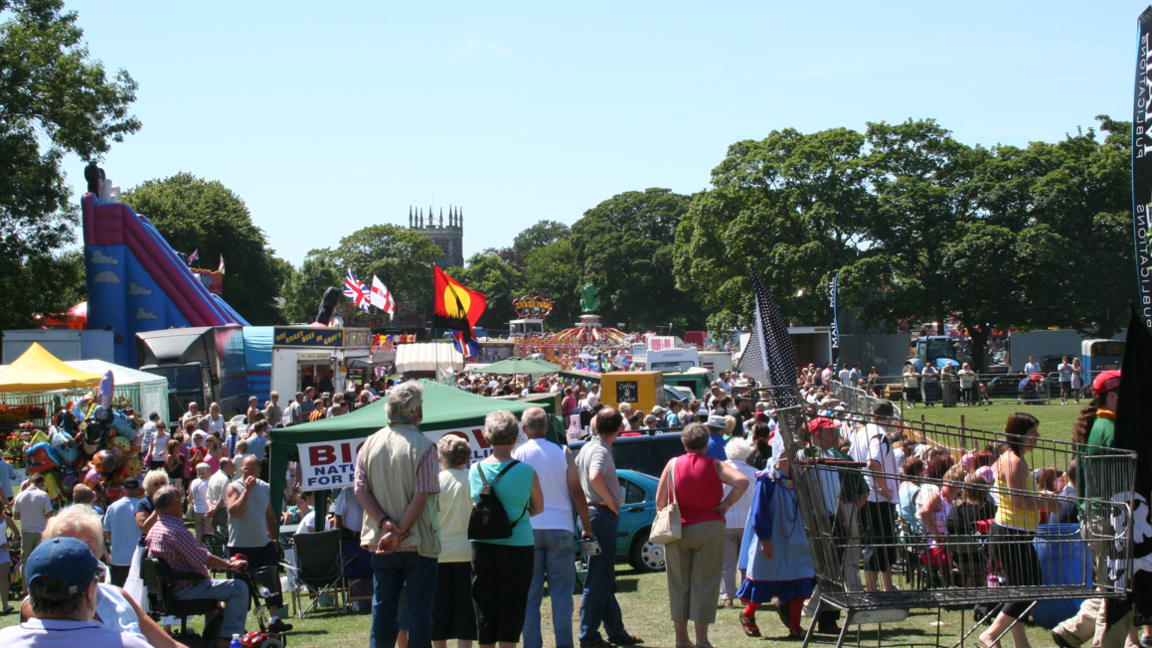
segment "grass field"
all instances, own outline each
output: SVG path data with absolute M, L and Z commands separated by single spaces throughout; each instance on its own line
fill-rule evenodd
M 618 565 L 618 597 L 628 631 L 645 639 L 644 648 L 673 648 L 674 638 L 669 613 L 666 578 L 663 573 L 638 574 L 625 565 Z M 932 645 L 951 646 L 959 640 L 962 613 L 945 611 L 938 618 L 936 610 L 914 610 L 906 620 L 898 624 L 884 625 L 881 636 L 877 638 L 877 625 L 863 626 L 859 638 L 861 645 L 884 646 Z M 288 647 L 299 648 L 367 645 L 371 617 L 366 614 L 341 615 L 325 613 L 302 619 L 290 619 L 296 628 L 289 636 Z M 711 642 L 718 647 L 743 646 L 748 648 L 799 643 L 785 640 L 787 632 L 770 605 L 760 610 L 756 618 L 764 637 L 759 639 L 745 637 L 740 626 L 737 609 L 718 609 L 716 623 L 711 630 Z M 1028 633 L 1032 646 L 1050 646 L 1052 642 L 1048 630 L 1030 625 Z M 547 597 L 543 605 L 544 646 L 555 646 Z M 0 616 L 0 627 L 17 623 L 17 615 Z M 964 626 L 969 631 L 972 627 L 972 612 L 967 611 Z M 856 645 L 857 635 L 850 630 L 848 643 Z M 203 623 L 197 621 L 189 625 L 199 630 Z M 968 646 L 976 646 L 974 638 L 969 636 Z M 255 621 L 250 619 L 249 629 L 256 629 Z M 819 639 L 832 640 L 830 636 L 817 635 Z M 903 587 L 903 579 L 896 578 L 897 585 Z M 578 614 L 580 596 L 574 603 Z M 578 628 L 578 617 L 574 621 L 574 628 Z M 937 644 L 937 631 L 941 637 Z
M 993 400 L 993 405 L 978 407 L 955 407 L 945 408 L 938 405 L 930 408 L 921 406 L 903 410 L 905 419 L 926 421 L 932 423 L 945 424 L 1001 433 L 1009 416 L 1016 412 L 1027 412 L 1036 416 L 1040 423 L 1039 432 L 1041 437 L 1055 440 L 1069 441 L 1073 425 L 1079 414 L 1081 407 L 1088 405 L 1083 399 L 1080 406 L 1071 402 L 1067 405 L 1061 405 L 1058 400 L 1053 400 L 1051 404 L 1042 404 L 1018 405 L 1014 399 Z

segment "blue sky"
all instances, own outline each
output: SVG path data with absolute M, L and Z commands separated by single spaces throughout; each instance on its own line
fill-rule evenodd
M 587 2 L 564 8 L 547 3 L 195 2 L 73 0 L 92 55 L 112 71 L 124 67 L 140 84 L 134 110 L 144 127 L 112 150 L 103 163 L 109 177 L 124 188 L 184 171 L 221 182 L 242 197 L 278 254 L 298 266 L 309 249 L 337 245 L 341 236 L 375 223 L 407 224 L 408 206 L 463 206 L 465 254 L 510 244 L 516 233 L 544 218 L 572 224 L 586 210 L 620 192 L 661 186 L 686 194 L 704 189 L 729 144 L 790 127 L 809 132 L 838 126 L 864 130 L 867 122 L 935 118 L 968 145 L 1058 140 L 1103 113 L 1130 120 L 1137 16 L 1147 4 L 1125 0 L 1082 2 L 776 2 L 708 3 Z M 78 198 L 83 186 L 82 162 L 72 159 L 67 168 Z

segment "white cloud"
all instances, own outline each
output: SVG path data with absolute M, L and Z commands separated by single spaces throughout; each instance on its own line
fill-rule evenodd
M 141 306 L 137 311 L 135 317 L 139 320 L 146 319 L 150 320 L 157 319 L 157 315 L 155 313 L 147 311 Z
M 134 282 L 129 282 L 128 295 L 132 296 L 151 295 L 152 291 L 139 285 Z
M 449 62 L 455 62 L 473 56 L 476 52 L 478 45 L 478 38 L 473 34 L 468 34 L 457 46 L 455 50 L 449 57 Z
M 111 271 L 103 271 L 96 274 L 93 278 L 93 283 L 103 283 L 120 284 L 121 282 L 118 276 Z
M 115 258 L 104 254 L 99 250 L 93 250 L 91 259 L 91 263 L 96 264 L 100 264 L 117 265 L 119 261 Z
M 498 56 L 503 57 L 509 57 L 512 53 L 512 49 L 509 47 L 502 47 L 493 43 L 489 43 L 488 48 Z

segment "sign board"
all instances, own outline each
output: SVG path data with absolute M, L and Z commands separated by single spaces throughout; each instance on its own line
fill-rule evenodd
M 345 329 L 332 329 L 317 327 L 275 327 L 273 345 L 278 346 L 298 346 L 336 348 L 344 347 Z
M 649 338 L 648 350 L 660 350 L 674 348 L 676 347 L 676 338 L 673 336 L 653 336 Z
M 301 490 L 306 491 L 337 489 L 353 486 L 357 454 L 368 438 L 361 438 L 297 444 L 300 458 Z M 449 434 L 458 436 L 468 441 L 472 450 L 472 462 L 482 460 L 492 453 L 491 447 L 484 438 L 482 424 L 472 427 L 437 430 L 422 432 L 429 440 L 436 442 L 442 437 Z M 522 431 L 516 445 L 527 441 Z
M 616 383 L 616 403 L 635 403 L 639 402 L 639 381 L 623 380 Z

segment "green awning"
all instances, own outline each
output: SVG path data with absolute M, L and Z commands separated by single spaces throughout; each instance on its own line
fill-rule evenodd
M 483 370 L 484 373 L 495 374 L 545 374 L 557 372 L 562 368 L 560 365 L 545 361 L 531 358 L 521 358 L 515 357 L 499 361 L 490 365 Z
M 270 431 L 270 480 L 272 489 L 274 510 L 279 511 L 283 493 L 287 463 L 297 452 L 296 444 L 325 441 L 335 441 L 368 437 L 387 424 L 384 397 L 349 414 L 285 428 L 276 428 Z M 424 430 L 431 431 L 462 427 L 482 426 L 487 414 L 497 410 L 506 410 L 518 415 L 528 408 L 541 407 L 552 416 L 552 434 L 563 434 L 559 419 L 555 415 L 554 401 L 523 402 L 487 398 L 427 380 L 420 380 L 424 388 L 423 406 L 424 418 L 420 426 Z

